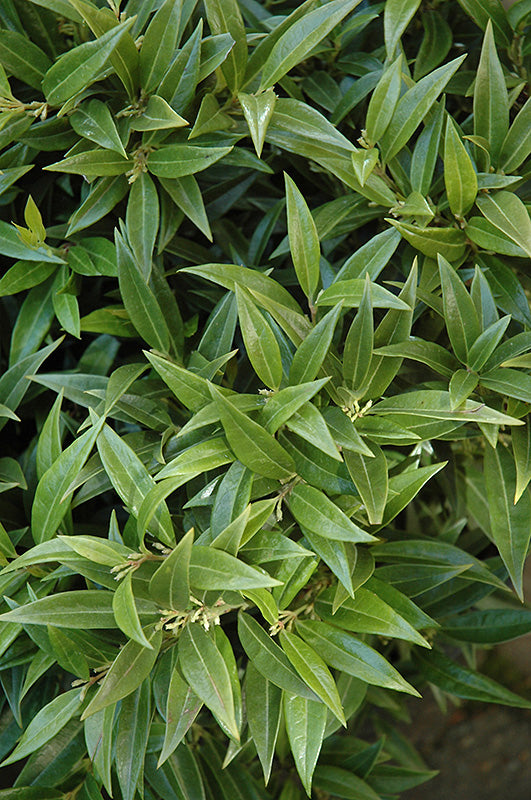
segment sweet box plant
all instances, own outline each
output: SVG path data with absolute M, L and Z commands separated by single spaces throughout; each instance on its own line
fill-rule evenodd
M 218 800 L 299 800 L 303 797 L 389 800 L 434 775 L 394 723 L 406 719 L 411 699 L 433 693 L 442 707 L 458 698 L 529 708 L 531 703 L 477 670 L 480 649 L 531 631 L 531 612 L 523 603 L 522 573 L 531 535 L 531 318 L 530 305 L 531 3 L 519 0 L 507 12 L 498 0 L 305 0 L 108 0 L 4 0 L 0 5 L 0 188 L 1 316 L 0 615 L 0 797 L 9 800 Z

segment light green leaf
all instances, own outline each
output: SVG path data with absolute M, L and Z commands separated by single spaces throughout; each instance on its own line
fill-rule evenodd
M 247 720 L 249 727 L 263 770 L 265 784 L 269 781 L 280 723 L 282 691 L 259 672 L 252 661 L 249 661 L 245 675 L 245 700 Z
M 190 602 L 189 568 L 194 536 L 193 528 L 181 538 L 177 545 L 161 564 L 151 578 L 149 586 L 150 595 L 162 608 L 183 611 L 187 608 Z
M 237 302 L 240 328 L 249 360 L 258 377 L 268 387 L 274 391 L 278 390 L 282 377 L 282 366 L 280 349 L 276 338 L 271 327 L 253 301 L 252 296 L 241 287 L 236 286 L 235 291 Z
M 463 363 L 467 363 L 468 351 L 481 333 L 475 306 L 462 281 L 449 263 L 440 255 L 438 261 L 443 297 L 444 316 L 450 341 L 455 354 Z
M 293 180 L 285 173 L 285 184 L 287 211 L 288 234 L 291 254 L 298 281 L 303 291 L 311 303 L 319 282 L 320 272 L 319 268 L 320 258 L 320 248 L 318 235 L 314 220 L 304 199 Z
M 269 433 L 273 434 L 317 394 L 328 382 L 328 377 L 284 388 L 268 399 L 261 411 L 259 420 Z
M 131 119 L 131 129 L 138 131 L 145 131 L 171 129 L 188 125 L 187 121 L 173 110 L 171 106 L 161 97 L 157 95 L 151 95 L 148 100 L 146 105 L 141 114 Z
M 181 742 L 202 707 L 202 702 L 183 678 L 178 666 L 175 666 L 172 673 L 167 695 L 166 712 L 166 725 L 163 745 L 159 758 L 158 767 L 166 760 Z
M 452 213 L 459 218 L 463 218 L 473 206 L 477 193 L 478 186 L 476 173 L 471 160 L 458 134 L 452 119 L 448 115 L 445 135 L 444 158 L 444 177 L 448 200 Z
M 201 146 L 185 144 L 177 144 L 173 145 L 164 145 L 150 154 L 147 159 L 148 170 L 157 177 L 166 178 L 177 178 L 197 173 L 207 168 L 232 151 L 232 147 Z
M 327 713 L 326 706 L 322 703 L 284 693 L 283 702 L 284 717 L 288 738 L 298 774 L 309 797 L 310 796 L 312 779 L 322 745 L 327 719 Z
M 346 385 L 356 399 L 360 399 L 366 393 L 366 381 L 370 373 L 374 337 L 373 322 L 373 312 L 371 298 L 371 283 L 368 275 L 365 280 L 363 295 L 356 315 L 350 327 L 345 340 L 343 355 L 343 377 Z
M 474 133 L 485 138 L 488 142 L 490 157 L 496 166 L 501 147 L 509 128 L 509 108 L 507 91 L 502 67 L 499 60 L 494 39 L 492 23 L 489 18 L 486 28 L 474 90 Z M 485 161 L 481 154 L 481 150 L 477 148 L 478 156 Z
M 263 427 L 240 411 L 236 407 L 229 399 L 223 397 L 212 384 L 210 388 L 212 396 L 216 403 L 229 445 L 238 459 L 250 469 L 266 477 L 281 479 L 289 478 L 295 471 L 292 459 L 280 444 Z
M 98 144 L 103 147 L 117 152 L 127 159 L 127 155 L 110 111 L 105 103 L 96 99 L 92 99 L 87 103 L 81 104 L 69 118 L 72 128 L 81 136 Z
M 183 0 L 165 0 L 151 20 L 144 35 L 139 59 L 140 67 L 140 79 L 142 88 L 145 94 L 151 94 L 160 82 L 173 59 L 178 42 Z
M 516 472 L 516 483 L 514 499 L 514 503 L 516 504 L 524 492 L 531 478 L 531 427 L 527 419 L 525 426 L 515 428 L 512 432 L 512 443 Z
M 350 279 L 336 282 L 319 294 L 316 302 L 316 306 L 332 306 L 342 302 L 344 308 L 352 308 L 360 306 L 365 288 L 365 279 Z M 371 300 L 373 308 L 390 308 L 409 311 L 409 306 L 394 294 L 375 283 L 371 282 L 370 287 Z
M 318 534 L 323 537 L 340 541 L 359 542 L 373 541 L 375 538 L 365 532 L 348 518 L 346 514 L 321 491 L 313 486 L 303 483 L 298 483 L 292 490 L 287 499 L 289 509 L 299 524 L 305 528 Z
M 226 552 L 207 546 L 196 545 L 192 548 L 189 569 L 190 583 L 193 589 L 214 590 L 241 590 L 265 588 L 280 585 L 279 581 L 273 578 L 265 571 L 250 566 Z
M 452 409 L 458 408 L 470 395 L 476 389 L 479 379 L 476 373 L 461 369 L 454 373 L 449 383 L 450 404 Z
M 466 247 L 466 236 L 462 230 L 452 227 L 433 227 L 421 228 L 412 224 L 387 218 L 386 221 L 399 231 L 405 240 L 422 253 L 430 258 L 436 259 L 440 254 L 449 261 L 459 261 L 465 253 Z
M 372 144 L 378 142 L 386 132 L 399 99 L 402 79 L 402 57 L 401 53 L 390 66 L 383 73 L 373 93 L 368 107 L 366 121 L 366 137 L 368 142 Z
M 531 152 L 531 98 L 529 98 L 516 116 L 502 144 L 499 159 L 499 166 L 504 172 L 509 174 L 515 171 L 527 158 Z
M 60 105 L 81 91 L 93 82 L 123 37 L 130 29 L 134 20 L 129 19 L 106 32 L 97 39 L 80 45 L 68 51 L 57 60 L 46 73 L 42 81 L 42 88 L 49 105 Z
M 198 623 L 191 623 L 186 626 L 179 640 L 179 661 L 184 676 L 194 692 L 224 725 L 237 742 L 240 737 L 235 717 L 234 700 L 229 672 L 222 655 L 216 644 L 212 639 Z
M 3 67 L 12 75 L 40 92 L 42 79 L 51 67 L 51 61 L 44 51 L 28 37 L 14 30 L 1 29 L 0 34 L 0 61 Z M 11 96 L 10 91 L 7 97 Z
M 241 92 L 237 95 L 254 145 L 257 156 L 260 158 L 264 143 L 267 127 L 271 119 L 274 109 L 277 97 L 272 89 L 268 90 L 258 95 L 252 95 Z
M 285 31 L 275 43 L 262 68 L 261 90 L 272 86 L 280 80 L 296 65 L 305 59 L 308 53 L 321 41 L 359 4 L 360 0 L 334 0 L 326 5 L 311 11 L 295 22 Z
M 205 9 L 210 29 L 214 35 L 229 34 L 235 42 L 221 65 L 221 70 L 230 91 L 234 96 L 242 85 L 247 63 L 247 48 L 246 33 L 238 0 L 205 0 Z
M 387 0 L 384 11 L 384 33 L 387 56 L 388 60 L 394 57 L 397 44 L 416 12 L 420 4 L 420 0 Z
M 289 375 L 290 384 L 295 385 L 313 381 L 317 375 L 327 355 L 342 308 L 342 300 L 340 300 L 331 311 L 326 314 L 308 334 L 299 346 L 293 358 Z
M 388 486 L 387 462 L 383 452 L 377 444 L 368 443 L 372 454 L 371 459 L 360 453 L 349 450 L 343 450 L 344 459 L 352 479 L 363 501 L 370 524 L 378 524 L 382 523 L 385 506 L 387 501 Z
M 178 178 L 160 178 L 159 180 L 164 189 L 170 196 L 173 201 L 178 207 L 211 242 L 212 240 L 212 235 L 201 192 L 196 179 L 192 174 Z
M 516 194 L 506 191 L 499 191 L 493 194 L 484 194 L 476 200 L 478 207 L 487 220 L 518 245 L 531 257 L 531 220 L 528 212 L 524 204 Z
M 516 475 L 515 466 L 512 456 L 500 443 L 496 449 L 489 446 L 485 448 L 484 467 L 492 535 L 497 548 L 508 571 L 519 598 L 523 601 L 522 573 L 531 537 L 529 522 L 531 515 L 531 498 L 528 492 L 523 493 L 514 505 L 514 498 L 516 491 Z
M 132 574 L 130 571 L 126 576 L 122 578 L 113 596 L 113 610 L 118 627 L 132 640 L 147 648 L 152 649 L 152 646 L 146 637 L 142 629 L 136 608 L 132 585 Z
M 151 711 L 150 684 L 146 679 L 137 689 L 122 700 L 120 710 L 116 740 L 116 749 L 115 762 L 118 779 L 124 800 L 134 800 L 137 782 L 142 773 L 150 729 Z
M 82 720 L 89 716 L 126 697 L 136 690 L 149 674 L 156 661 L 162 640 L 162 630 L 157 630 L 153 627 L 147 635 L 151 648 L 145 647 L 135 641 L 129 641 L 119 653 L 101 683 L 97 692 L 83 713 Z
M 298 636 L 285 630 L 280 630 L 279 638 L 282 648 L 297 671 L 308 685 L 346 728 L 346 723 L 341 702 L 335 682 L 325 663 L 314 649 Z

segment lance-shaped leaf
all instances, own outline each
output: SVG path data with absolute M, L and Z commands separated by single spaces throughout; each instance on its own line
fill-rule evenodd
M 506 191 L 500 191 L 493 194 L 484 194 L 476 200 L 478 207 L 487 220 L 513 241 L 527 253 L 531 256 L 531 220 L 525 205 L 516 194 Z
M 245 701 L 247 720 L 250 730 L 264 774 L 264 782 L 268 784 L 280 725 L 282 691 L 273 683 L 261 674 L 251 660 L 249 661 L 245 675 Z
M 531 427 L 528 419 L 524 427 L 515 428 L 512 432 L 512 443 L 516 472 L 516 482 L 514 498 L 514 503 L 517 503 L 527 487 L 531 478 Z
M 327 707 L 322 703 L 284 693 L 283 711 L 287 734 L 296 768 L 308 796 L 310 795 L 313 775 L 321 749 L 327 720 Z
M 115 757 L 116 771 L 124 800 L 133 800 L 136 792 L 137 783 L 143 770 L 144 758 L 147 747 L 150 729 L 151 713 L 151 697 L 149 681 L 145 680 L 135 691 L 122 700 L 116 738 L 116 753 Z
M 499 552 L 508 571 L 518 596 L 523 600 L 523 589 L 522 582 L 523 568 L 531 537 L 529 522 L 531 515 L 531 498 L 528 492 L 523 493 L 515 505 L 514 500 L 516 488 L 516 472 L 513 459 L 510 454 L 501 444 L 495 449 L 491 447 L 486 447 L 484 462 L 485 475 L 492 535 Z
M 113 593 L 105 590 L 73 590 L 44 597 L 22 606 L 18 607 L 0 616 L 2 620 L 18 622 L 22 624 L 51 625 L 58 627 L 89 629 L 111 629 L 116 627 L 112 604 Z M 142 622 L 153 622 L 157 616 L 155 604 L 141 599 L 137 604 Z
M 244 114 L 255 149 L 257 155 L 260 158 L 264 143 L 267 127 L 272 117 L 276 101 L 276 96 L 272 88 L 258 95 L 252 95 L 241 92 L 237 96 Z
M 222 550 L 202 545 L 194 545 L 191 552 L 189 571 L 190 581 L 192 588 L 207 590 L 240 590 L 266 588 L 280 585 L 280 581 L 273 578 L 264 570 L 260 570 L 249 565 Z
M 345 340 L 343 356 L 343 377 L 348 388 L 352 390 L 354 396 L 358 399 L 364 395 L 366 389 L 365 384 L 370 371 L 374 337 L 373 322 L 373 312 L 371 298 L 371 283 L 369 277 L 367 276 L 362 297 L 358 311 L 350 327 Z
M 49 58 L 43 50 L 27 36 L 15 30 L 2 29 L 0 36 L 0 58 L 2 65 L 11 75 L 27 84 L 35 89 L 40 90 L 43 77 L 52 65 Z M 7 88 L 6 97 L 12 97 L 6 77 Z
M 57 530 L 69 508 L 69 500 L 73 491 L 70 487 L 73 481 L 86 462 L 102 428 L 104 420 L 102 419 L 73 442 L 54 462 L 44 474 L 38 484 L 32 507 L 32 529 L 34 541 L 38 543 L 51 539 Z
M 215 642 L 198 623 L 191 623 L 186 626 L 179 640 L 179 662 L 185 678 L 195 693 L 223 724 L 235 740 L 239 742 L 239 731 L 235 720 L 234 700 L 230 677 L 225 661 Z
M 328 35 L 337 24 L 359 4 L 360 0 L 334 0 L 326 5 L 311 11 L 291 25 L 280 37 L 275 43 L 263 67 L 261 84 L 260 88 L 264 89 L 271 86 L 280 80 L 297 64 L 304 60 L 307 54 Z
M 376 793 L 368 783 L 349 771 L 340 767 L 322 765 L 324 766 L 318 766 L 315 772 L 315 784 L 324 792 L 331 795 L 346 798 L 355 798 L 355 800 L 378 800 L 382 795 Z
M 42 88 L 49 104 L 54 105 L 60 105 L 93 82 L 119 43 L 121 39 L 130 29 L 134 21 L 130 19 L 112 28 L 97 39 L 80 45 L 68 51 L 57 60 L 46 73 L 42 81 Z
M 235 286 L 240 327 L 248 357 L 254 370 L 260 379 L 269 388 L 275 390 L 279 387 L 282 377 L 282 365 L 279 345 L 271 327 L 253 301 L 252 296 L 241 287 Z
M 480 611 L 471 611 L 446 619 L 442 627 L 445 633 L 456 640 L 480 644 L 496 644 L 511 640 L 531 632 L 531 611 L 522 609 L 491 608 Z
M 132 586 L 132 574 L 130 571 L 120 582 L 113 596 L 113 610 L 118 627 L 131 639 L 145 647 L 152 649 L 151 644 L 146 637 L 142 629 L 136 607 Z
M 443 257 L 439 255 L 439 268 L 443 297 L 444 314 L 449 338 L 456 355 L 461 361 L 466 362 L 468 352 L 480 333 L 479 322 L 474 304 L 464 285 L 453 268 Z
M 503 70 L 498 56 L 494 39 L 492 23 L 489 19 L 486 29 L 475 83 L 473 108 L 474 112 L 474 134 L 487 140 L 491 159 L 496 165 L 501 147 L 509 128 L 509 107 L 507 90 Z M 477 147 L 480 158 L 481 150 Z
M 444 118 L 444 105 L 442 101 L 435 107 L 426 121 L 425 127 L 416 141 L 411 162 L 410 177 L 412 189 L 420 193 L 424 197 L 430 193 L 431 186 L 435 167 L 438 156 Z
M 240 611 L 238 618 L 238 635 L 241 643 L 250 661 L 258 671 L 276 686 L 298 696 L 313 700 L 318 699 L 316 695 L 295 671 L 283 650 L 279 647 L 253 617 Z
M 287 206 L 287 212 L 288 234 L 291 254 L 298 281 L 304 293 L 311 301 L 317 288 L 320 275 L 319 265 L 320 261 L 320 248 L 318 235 L 315 223 L 306 202 L 293 180 L 285 173 L 285 186 Z
M 275 432 L 298 411 L 327 384 L 329 378 L 325 378 L 305 383 L 299 383 L 295 386 L 286 387 L 268 399 L 261 411 L 260 420 L 264 424 L 266 429 L 271 433 Z
M 505 173 L 509 174 L 515 171 L 524 162 L 531 152 L 531 97 L 526 102 L 515 118 L 502 145 L 499 158 L 500 167 Z
M 229 89 L 233 94 L 237 93 L 242 83 L 247 63 L 247 46 L 246 33 L 239 5 L 237 0 L 205 0 L 205 9 L 210 29 L 214 35 L 230 34 L 234 42 L 226 58 L 221 64 L 221 68 Z
M 147 282 L 151 273 L 153 251 L 159 226 L 159 201 L 154 182 L 147 173 L 141 173 L 132 185 L 127 204 L 126 221 L 127 237 L 142 275 Z
M 395 230 L 390 228 L 373 237 L 351 256 L 347 260 L 335 277 L 333 282 L 361 278 L 368 274 L 371 280 L 375 281 L 379 274 L 388 263 L 396 250 L 401 239 L 400 234 Z
M 366 133 L 367 139 L 371 144 L 379 141 L 387 129 L 399 99 L 402 77 L 402 54 L 384 71 L 373 93 L 368 107 L 366 121 Z
M 331 306 L 342 302 L 344 308 L 354 308 L 360 306 L 365 289 L 365 279 L 350 279 L 336 282 L 319 294 L 316 302 L 316 306 Z M 375 283 L 371 282 L 370 289 L 371 300 L 373 308 L 390 308 L 409 311 L 409 306 L 393 293 Z
M 156 661 L 162 640 L 162 630 L 158 630 L 153 626 L 147 634 L 147 638 L 151 645 L 151 649 L 140 644 L 135 641 L 129 641 L 119 653 L 106 674 L 96 693 L 82 715 L 83 719 L 124 698 L 136 690 L 149 674 Z
M 373 537 L 365 532 L 349 519 L 346 514 L 321 491 L 308 484 L 300 483 L 291 490 L 287 501 L 291 512 L 297 521 L 305 528 L 318 534 L 323 537 L 340 541 L 361 542 L 375 541 Z
M 523 425 L 522 421 L 474 401 L 467 400 L 460 409 L 452 410 L 448 392 L 433 390 L 420 390 L 394 396 L 388 399 L 381 401 L 372 408 L 371 412 L 378 414 L 393 414 L 393 419 L 396 423 L 408 425 L 413 416 L 429 417 L 435 420 L 452 420 L 466 422 L 483 422 L 504 425 Z
M 314 620 L 297 622 L 296 630 L 317 652 L 322 653 L 326 662 L 333 668 L 354 676 L 372 685 L 376 685 L 418 696 L 418 693 L 382 655 L 352 634 L 341 630 L 327 623 Z
M 466 236 L 462 230 L 452 227 L 430 227 L 424 228 L 408 223 L 387 218 L 386 221 L 399 231 L 405 240 L 422 253 L 430 258 L 436 259 L 440 254 L 449 261 L 458 261 L 464 255 L 466 248 Z
M 298 636 L 285 630 L 280 630 L 279 637 L 282 648 L 297 671 L 308 685 L 346 728 L 346 723 L 341 702 L 335 682 L 325 663 L 314 649 Z
M 212 384 L 210 390 L 218 409 L 228 442 L 235 455 L 245 466 L 261 475 L 268 477 L 280 479 L 287 479 L 294 473 L 295 467 L 291 457 L 279 443 L 260 425 L 245 415 L 228 399 L 224 398 Z
M 466 56 L 461 56 L 442 66 L 423 78 L 403 95 L 398 102 L 390 123 L 381 139 L 381 147 L 383 154 L 387 161 L 393 158 L 407 143 L 418 126 L 426 116 L 444 88 L 461 64 Z
M 166 723 L 164 741 L 158 763 L 159 767 L 167 759 L 181 742 L 200 710 L 203 704 L 183 677 L 177 664 L 172 673 L 168 690 L 166 708 Z
M 149 172 L 159 177 L 166 178 L 177 178 L 197 173 L 207 168 L 231 152 L 232 147 L 214 147 L 183 144 L 165 145 L 154 151 L 148 156 L 147 163 Z
M 384 15 L 384 33 L 387 58 L 390 59 L 394 56 L 396 47 L 402 35 L 406 29 L 418 8 L 420 4 L 420 0 L 388 0 L 385 6 Z
M 290 384 L 294 385 L 313 381 L 319 371 L 328 352 L 341 311 L 342 301 L 340 300 L 317 324 L 302 341 L 294 355 L 289 375 Z
M 140 78 L 143 91 L 150 95 L 159 83 L 174 57 L 178 40 L 183 4 L 182 0 L 165 0 L 150 22 L 144 35 L 139 59 L 140 67 Z
M 452 119 L 448 115 L 446 127 L 444 151 L 444 178 L 448 200 L 452 213 L 459 218 L 463 218 L 473 206 L 477 193 L 478 186 L 476 173 L 469 155 L 458 134 Z
M 434 650 L 429 653 L 418 651 L 413 652 L 414 661 L 424 678 L 444 691 L 459 697 L 477 701 L 494 703 L 521 708 L 531 708 L 531 701 L 525 699 L 512 692 L 490 678 L 458 664 L 438 650 Z
M 125 159 L 127 156 L 123 144 L 110 111 L 105 103 L 99 100 L 93 99 L 86 104 L 82 104 L 69 119 L 73 129 L 81 136 L 100 145 L 105 148 L 119 152 Z
M 462 369 L 454 373 L 450 381 L 449 386 L 450 404 L 452 409 L 458 408 L 470 395 L 476 389 L 479 379 L 478 374 Z
M 1 763 L 2 767 L 15 762 L 27 756 L 37 750 L 61 731 L 81 705 L 80 690 L 77 688 L 63 693 L 42 708 L 31 721 L 22 736 L 13 752 Z
M 370 524 L 381 524 L 388 495 L 388 477 L 386 456 L 377 444 L 369 443 L 368 445 L 372 453 L 370 458 L 361 453 L 348 450 L 343 450 L 344 459 L 352 479 L 363 501 Z
M 178 178 L 160 178 L 159 182 L 170 196 L 174 202 L 180 209 L 198 228 L 212 242 L 212 235 L 201 192 L 196 179 L 193 175 L 189 175 Z M 231 342 L 227 348 L 224 352 L 230 350 Z M 198 349 L 206 355 L 200 346 Z
M 194 535 L 192 528 L 180 541 L 155 572 L 151 578 L 149 586 L 150 594 L 163 609 L 184 610 L 188 607 L 190 600 L 189 567 Z

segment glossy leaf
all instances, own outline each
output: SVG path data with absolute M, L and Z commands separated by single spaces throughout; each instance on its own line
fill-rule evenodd
M 297 277 L 302 290 L 311 301 L 317 288 L 319 278 L 320 246 L 316 226 L 306 202 L 292 179 L 285 173 L 288 232 L 291 253 Z

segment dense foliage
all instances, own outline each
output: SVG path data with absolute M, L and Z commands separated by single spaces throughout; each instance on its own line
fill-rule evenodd
M 0 545 L 0 681 L 3 691 L 0 716 L 0 797 L 22 800 L 174 800 L 343 798 L 387 800 L 433 775 L 393 723 L 407 718 L 405 698 L 433 692 L 443 707 L 448 696 L 529 708 L 531 703 L 477 671 L 477 650 L 531 631 L 531 611 L 523 607 L 522 572 L 531 536 L 531 314 L 529 302 L 531 123 L 531 2 L 518 0 L 507 13 L 497 0 L 305 0 L 108 0 L 4 0 L 0 5 L 0 254 L 1 372 Z

